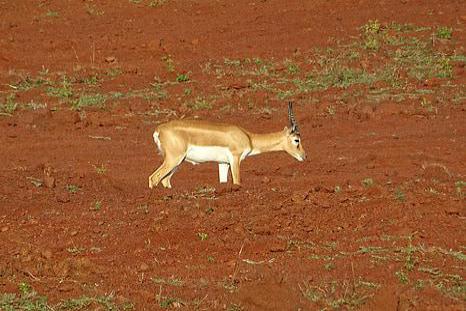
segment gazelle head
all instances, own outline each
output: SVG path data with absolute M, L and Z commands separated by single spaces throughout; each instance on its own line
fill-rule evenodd
M 285 127 L 284 132 L 286 139 L 284 150 L 289 154 L 299 161 L 304 161 L 306 158 L 306 153 L 302 145 L 298 125 L 295 119 L 294 114 L 292 108 L 292 102 L 289 102 L 288 109 L 288 115 L 290 123 L 290 128 Z

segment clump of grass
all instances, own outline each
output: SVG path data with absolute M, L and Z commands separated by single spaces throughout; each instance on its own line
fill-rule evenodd
M 13 93 L 7 96 L 5 100 L 5 103 L 0 103 L 0 114 L 10 116 L 16 111 L 18 107 L 18 103 L 16 101 L 16 95 Z
M 155 277 L 151 279 L 155 284 L 159 284 L 175 286 L 178 287 L 183 285 L 184 284 L 183 280 L 176 278 L 171 277 L 169 278 Z
M 48 17 L 58 17 L 59 15 L 60 14 L 56 11 L 50 11 L 50 10 L 46 12 L 45 16 Z
M 168 0 L 151 0 L 148 5 L 150 7 L 159 7 L 168 2 Z
M 118 76 L 123 72 L 121 68 L 115 67 L 107 69 L 106 74 L 108 76 L 112 78 L 114 78 Z
M 22 91 L 27 91 L 34 88 L 38 88 L 42 86 L 50 83 L 48 80 L 41 77 L 33 78 L 26 76 L 26 77 L 22 79 L 18 82 L 14 84 L 13 84 L 9 86 L 15 89 L 15 90 Z
M 377 51 L 380 47 L 379 37 L 378 34 L 382 31 L 382 27 L 378 20 L 369 20 L 366 24 L 362 26 L 363 34 L 363 46 L 365 49 L 373 51 Z
M 212 103 L 209 102 L 206 98 L 200 97 L 196 97 L 193 102 L 187 103 L 187 107 L 193 110 L 209 110 L 213 108 Z
M 181 299 L 170 297 L 160 297 L 159 300 L 159 306 L 163 309 L 171 308 L 171 307 L 175 308 L 179 308 L 185 304 L 180 300 Z
M 86 4 L 86 11 L 89 15 L 96 16 L 100 16 L 104 15 L 104 11 L 100 9 L 94 4 Z
M 131 302 L 115 303 L 113 295 L 90 297 L 84 296 L 77 298 L 72 298 L 64 300 L 54 305 L 49 304 L 46 296 L 39 295 L 27 282 L 22 282 L 18 284 L 19 295 L 12 293 L 4 293 L 0 294 L 0 310 L 10 311 L 17 310 L 39 311 L 60 310 L 125 310 L 134 310 L 134 306 Z
M 80 110 L 85 107 L 91 107 L 102 108 L 107 100 L 107 96 L 103 94 L 95 93 L 97 94 L 81 94 L 79 98 L 71 102 L 72 109 L 76 110 Z
M 50 307 L 47 302 L 47 297 L 39 295 L 28 283 L 23 282 L 18 284 L 19 296 L 15 294 L 0 294 L 0 309 L 3 310 L 39 310 L 50 310 Z
M 320 306 L 325 306 L 324 309 L 330 308 L 331 309 L 353 309 L 361 306 L 374 294 L 370 291 L 376 290 L 380 285 L 370 282 L 364 281 L 360 279 L 351 283 L 347 281 L 340 282 L 334 281 L 320 284 L 316 286 L 313 286 L 309 284 L 304 284 L 304 286 L 299 285 L 302 295 L 311 302 L 319 305 Z
M 65 76 L 63 76 L 62 81 L 58 86 L 50 86 L 47 90 L 47 95 L 54 97 L 58 97 L 66 101 L 70 99 L 73 95 L 73 91 L 71 81 Z
M 453 29 L 449 27 L 445 26 L 444 26 L 437 28 L 436 34 L 437 38 L 442 39 L 451 39 L 452 37 Z

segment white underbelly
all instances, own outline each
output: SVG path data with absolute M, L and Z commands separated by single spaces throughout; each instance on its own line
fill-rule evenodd
M 233 157 L 229 149 L 225 147 L 209 146 L 198 146 L 192 145 L 188 147 L 185 160 L 193 164 L 197 164 L 205 162 L 209 162 L 230 163 Z

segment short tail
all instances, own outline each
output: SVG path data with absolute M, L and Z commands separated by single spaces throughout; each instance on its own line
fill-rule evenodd
M 163 151 L 161 144 L 161 142 L 159 138 L 159 133 L 156 129 L 153 134 L 153 138 L 155 143 L 156 143 L 159 153 L 159 154 L 163 155 L 164 154 Z

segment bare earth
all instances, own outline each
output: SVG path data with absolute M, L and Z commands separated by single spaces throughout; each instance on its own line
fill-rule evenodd
M 466 306 L 466 203 L 466 82 L 465 65 L 466 19 L 464 1 L 387 0 L 383 1 L 316 0 L 212 1 L 171 0 L 163 1 L 0 1 L 0 239 L 0 309 L 17 304 L 6 299 L 28 284 L 35 292 L 30 299 L 45 296 L 53 310 L 156 310 L 160 308 L 195 310 L 316 310 L 325 309 L 402 310 L 464 310 Z M 300 163 L 283 153 L 264 154 L 246 159 L 241 166 L 242 186 L 239 190 L 218 183 L 217 164 L 183 165 L 172 179 L 173 189 L 148 189 L 147 178 L 162 161 L 151 138 L 156 124 L 176 118 L 197 118 L 238 124 L 254 132 L 278 131 L 287 125 L 286 102 L 293 100 L 308 161 Z M 441 34 L 441 26 L 451 30 L 451 36 Z

